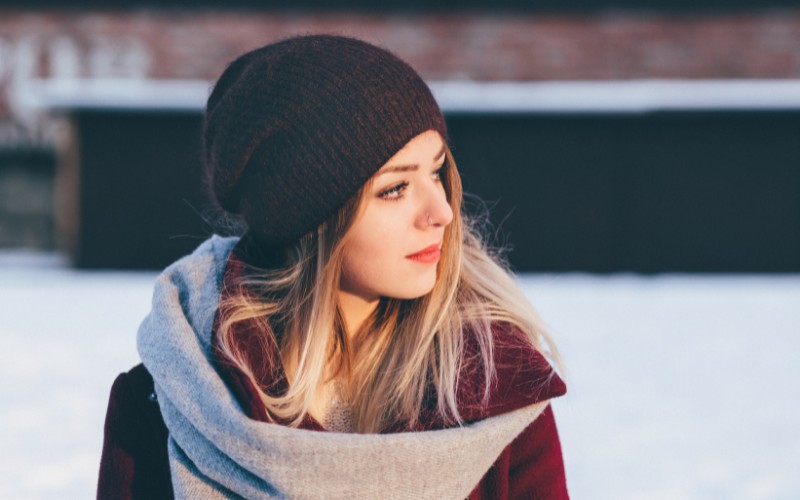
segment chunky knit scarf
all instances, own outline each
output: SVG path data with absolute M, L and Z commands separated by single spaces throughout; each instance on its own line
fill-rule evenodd
M 143 362 L 153 377 L 163 417 L 169 431 L 169 453 L 173 487 L 177 498 L 269 498 L 328 499 L 361 498 L 412 499 L 462 499 L 467 497 L 506 446 L 545 409 L 546 401 L 462 427 L 431 431 L 365 435 L 310 431 L 257 421 L 248 418 L 215 369 L 212 359 L 212 327 L 227 257 L 238 239 L 214 236 L 202 244 L 195 252 L 171 265 L 158 277 L 151 310 L 138 331 L 138 349 Z

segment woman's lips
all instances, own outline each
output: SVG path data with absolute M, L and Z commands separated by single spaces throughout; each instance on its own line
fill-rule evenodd
M 440 256 L 440 244 L 436 243 L 438 244 L 433 244 L 413 254 L 407 255 L 406 258 L 416 262 L 427 264 L 435 263 L 439 260 Z

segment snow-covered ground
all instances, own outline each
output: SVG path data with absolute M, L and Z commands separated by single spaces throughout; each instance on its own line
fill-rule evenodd
M 572 495 L 577 499 L 800 499 L 800 331 L 800 276 L 599 276 L 567 274 L 520 276 L 527 293 L 551 328 L 567 365 L 568 396 L 555 403 Z M 0 498 L 91 498 L 94 493 L 108 391 L 115 375 L 137 363 L 134 332 L 148 309 L 154 273 L 80 272 L 69 269 L 58 256 L 0 251 L 0 451 Z

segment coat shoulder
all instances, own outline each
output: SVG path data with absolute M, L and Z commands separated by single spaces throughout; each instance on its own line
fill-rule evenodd
M 116 378 L 111 389 L 104 429 L 104 440 L 98 482 L 97 498 L 171 498 L 172 494 L 167 451 L 168 432 L 161 415 L 154 389 L 153 379 L 143 365 L 139 364 Z
M 517 390 L 532 396 L 529 404 L 561 396 L 566 393 L 566 385 L 545 356 L 537 349 L 533 345 L 526 334 L 515 326 L 505 323 L 495 323 L 493 327 L 493 335 L 495 346 L 494 353 L 498 384 L 504 381 L 508 383 L 508 390 L 513 391 Z
M 465 338 L 465 361 L 459 389 L 459 396 L 464 405 L 460 410 L 465 420 L 473 420 L 506 413 L 526 406 L 564 395 L 566 391 L 566 385 L 544 355 L 535 348 L 525 333 L 515 326 L 508 323 L 496 322 L 491 325 L 492 341 L 492 357 L 494 364 L 494 375 L 490 388 L 490 396 L 488 402 L 482 399 L 487 376 L 480 356 L 481 340 L 475 332 L 469 331 Z

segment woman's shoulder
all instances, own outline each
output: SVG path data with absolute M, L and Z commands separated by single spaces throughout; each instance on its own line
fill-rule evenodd
M 146 422 L 152 432 L 159 437 L 165 437 L 167 433 L 160 411 L 155 391 L 153 377 L 141 362 L 126 372 L 119 374 L 112 385 L 109 401 L 109 415 L 127 419 L 133 413 L 139 418 L 139 425 Z M 143 417 L 145 422 L 140 421 Z
M 464 340 L 465 358 L 459 385 L 460 411 L 464 420 L 469 421 L 505 413 L 516 409 L 564 395 L 566 391 L 566 385 L 547 359 L 532 343 L 525 332 L 515 325 L 504 322 L 496 322 L 491 324 L 492 344 L 492 356 L 494 364 L 494 377 L 490 387 L 488 400 L 483 399 L 486 375 L 480 355 L 481 339 L 475 331 L 466 331 Z
M 141 364 L 115 378 L 111 390 L 104 428 L 104 439 L 99 472 L 97 498 L 172 498 L 167 448 L 168 432 L 161 416 L 159 405 L 155 396 L 153 379 L 145 367 Z

